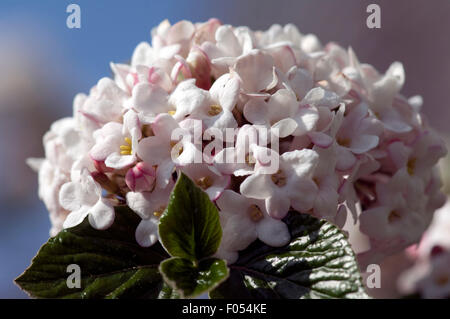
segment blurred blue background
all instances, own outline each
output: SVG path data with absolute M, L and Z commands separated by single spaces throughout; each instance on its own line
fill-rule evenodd
M 37 198 L 37 177 L 25 164 L 25 158 L 43 156 L 41 137 L 55 119 L 72 114 L 72 98 L 79 92 L 87 92 L 101 77 L 110 75 L 109 62 L 125 62 L 129 60 L 135 46 L 142 41 L 150 41 L 150 30 L 166 18 L 173 23 L 183 19 L 199 22 L 216 16 L 224 23 L 249 26 L 255 29 L 265 29 L 275 23 L 295 23 L 302 33 L 316 33 L 324 44 L 331 40 L 354 48 L 362 62 L 369 62 L 384 72 L 393 60 L 403 61 L 408 78 L 403 93 L 408 96 L 420 94 L 425 98 L 424 110 L 432 123 L 444 134 L 450 133 L 448 122 L 450 111 L 447 95 L 450 78 L 450 1 L 444 0 L 427 1 L 423 0 L 374 1 L 346 0 L 279 0 L 175 1 L 165 0 L 157 1 L 129 0 L 125 1 L 73 0 L 38 1 L 2 0 L 0 4 L 0 155 L 0 262 L 0 298 L 27 298 L 12 282 L 26 268 L 39 248 L 48 238 L 49 223 L 45 207 Z M 366 27 L 366 8 L 369 3 L 377 3 L 381 6 L 382 29 L 372 31 Z M 81 6 L 81 29 L 68 29 L 66 8 L 71 2 Z

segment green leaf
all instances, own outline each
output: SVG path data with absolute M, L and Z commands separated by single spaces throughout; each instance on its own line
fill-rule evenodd
M 208 195 L 199 188 L 185 175 L 181 173 L 171 194 L 168 206 L 164 213 L 160 218 L 159 231 L 160 239 L 165 249 L 169 252 L 171 256 L 185 258 L 193 261 L 197 261 L 210 256 L 216 252 L 219 246 L 222 234 L 222 230 L 220 224 L 218 211 L 214 204 L 209 199 Z
M 166 298 L 172 298 L 173 292 L 168 289 L 173 288 L 176 297 L 193 297 L 213 289 L 228 277 L 228 269 L 225 261 L 211 257 L 218 249 L 222 235 L 218 211 L 216 207 L 210 200 L 207 194 L 199 188 L 185 175 L 181 173 L 171 194 L 168 206 L 160 219 L 159 232 L 160 239 L 164 247 L 173 257 L 161 263 L 160 272 L 168 286 L 160 296 Z
M 140 247 L 135 241 L 135 230 L 141 219 L 126 206 L 116 207 L 116 219 L 112 227 L 106 230 L 96 230 L 91 227 L 87 218 L 79 225 L 62 231 L 43 245 L 29 267 L 21 276 L 16 279 L 16 283 L 33 297 L 44 298 L 158 298 L 163 288 L 163 281 L 158 269 L 160 262 L 169 256 L 158 243 L 149 248 Z M 77 264 L 81 271 L 81 288 L 67 288 L 67 278 L 72 274 L 67 272 L 67 267 L 72 264 Z
M 228 269 L 225 261 L 220 259 L 214 258 L 203 259 L 197 264 L 188 259 L 176 257 L 174 257 L 161 262 L 160 269 L 165 281 L 175 288 L 176 290 L 181 292 L 181 297 L 195 297 L 206 291 L 210 291 L 216 287 L 228 277 Z
M 209 293 L 211 298 L 267 299 L 282 298 L 287 299 L 310 298 L 367 298 L 354 254 L 345 236 L 338 228 L 324 220 L 319 220 L 308 215 L 292 212 L 285 219 L 292 237 L 291 243 L 280 248 L 269 247 L 258 240 L 241 253 L 238 261 L 230 266 L 230 277 L 217 288 Z

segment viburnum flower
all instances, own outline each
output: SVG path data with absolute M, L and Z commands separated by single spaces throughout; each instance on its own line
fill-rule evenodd
M 71 212 L 64 221 L 64 227 L 67 228 L 75 226 L 81 223 L 87 215 L 90 223 L 95 229 L 105 229 L 112 225 L 115 216 L 112 201 L 109 200 L 102 197 L 102 190 L 100 185 L 94 181 L 94 180 L 87 170 L 83 170 L 78 180 L 67 183 L 62 186 L 59 195 L 59 200 L 62 207 Z
M 152 191 L 132 192 L 128 192 L 126 196 L 127 205 L 142 218 L 136 230 L 136 239 L 139 244 L 144 247 L 148 247 L 157 242 L 159 237 L 158 232 L 158 221 L 168 204 L 170 193 L 172 191 L 174 183 L 171 179 L 168 184 L 163 188 L 155 187 Z
M 253 175 L 247 177 L 240 187 L 240 191 L 244 196 L 261 200 L 265 200 L 267 212 L 270 216 L 279 219 L 284 218 L 288 212 L 290 206 L 301 212 L 306 212 L 312 208 L 317 194 L 317 185 L 313 182 L 312 177 L 315 168 L 318 162 L 318 155 L 314 150 L 305 149 L 285 153 L 279 156 L 279 169 L 275 172 L 271 174 L 267 174 L 263 167 L 258 167 Z
M 398 282 L 400 290 L 405 294 L 420 293 L 423 298 L 448 298 L 450 295 L 450 269 L 448 266 L 450 263 L 450 203 L 448 200 L 446 205 L 437 211 L 431 225 L 424 235 L 416 251 L 416 256 L 415 264 L 401 275 Z
M 73 116 L 55 122 L 44 137 L 45 159 L 29 159 L 29 165 L 39 172 L 39 195 L 49 209 L 53 236 L 63 228 L 81 223 L 86 216 L 94 228 L 106 229 L 113 223 L 115 206 L 126 205 L 142 219 L 135 233 L 138 244 L 147 247 L 157 243 L 159 217 L 167 206 L 170 194 L 178 177 L 182 172 L 205 192 L 218 208 L 224 237 L 218 253 L 230 263 L 235 262 L 239 252 L 258 239 L 270 246 L 283 246 L 289 242 L 289 233 L 283 220 L 290 210 L 330 220 L 341 228 L 347 225 L 347 216 L 353 216 L 354 227 L 366 237 L 370 247 L 358 255 L 360 266 L 379 261 L 418 242 L 432 220 L 434 211 L 444 204 L 445 197 L 440 190 L 442 185 L 435 165 L 446 153 L 444 143 L 428 124 L 421 112 L 422 100 L 418 97 L 407 98 L 400 93 L 406 79 L 403 65 L 396 61 L 383 74 L 367 63 L 360 63 L 354 51 L 332 42 L 323 46 L 315 35 L 304 35 L 293 25 L 275 25 L 264 31 L 254 31 L 249 28 L 224 25 L 216 18 L 203 23 L 181 21 L 172 25 L 166 20 L 152 30 L 152 40 L 138 44 L 129 63 L 111 63 L 113 78 L 101 78 L 88 94 L 77 94 L 73 104 Z
M 217 205 L 221 211 L 221 223 L 224 230 L 224 235 L 219 248 L 217 255 L 225 259 L 230 263 L 236 262 L 239 251 L 244 249 L 257 238 L 263 242 L 271 246 L 278 247 L 284 246 L 290 239 L 290 235 L 287 226 L 281 221 L 270 217 L 267 212 L 264 200 L 259 200 L 245 197 L 231 190 L 226 190 L 217 201 Z

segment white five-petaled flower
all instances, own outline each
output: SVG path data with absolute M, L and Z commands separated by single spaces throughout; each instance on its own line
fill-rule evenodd
M 245 197 L 231 190 L 226 190 L 216 202 L 220 210 L 220 218 L 223 229 L 223 236 L 216 256 L 226 259 L 230 263 L 234 263 L 237 259 L 239 251 L 244 249 L 255 240 L 259 239 L 266 244 L 275 247 L 281 247 L 288 243 L 290 239 L 290 234 L 287 225 L 281 221 L 270 217 L 266 210 L 264 200 L 259 200 Z
M 272 174 L 265 173 L 263 165 L 257 168 L 255 173 L 246 178 L 240 187 L 240 191 L 244 196 L 257 199 L 265 200 L 266 207 L 269 214 L 274 218 L 281 219 L 285 217 L 291 206 L 295 209 L 301 212 L 306 212 L 312 208 L 316 197 L 318 188 L 312 179 L 314 170 L 318 163 L 319 157 L 316 151 L 308 149 L 287 152 L 279 156 L 279 167 L 278 171 Z
M 121 169 L 129 166 L 135 163 L 137 159 L 136 155 L 137 151 L 138 142 L 142 135 L 137 114 L 133 111 L 128 111 L 124 117 L 124 124 L 113 122 L 108 123 L 94 133 L 94 136 L 96 143 L 90 152 L 90 155 L 93 160 L 99 162 L 104 162 L 107 167 L 115 169 Z
M 64 222 L 64 228 L 67 228 L 75 226 L 81 223 L 87 215 L 92 227 L 96 229 L 105 229 L 112 225 L 115 216 L 113 204 L 110 200 L 102 197 L 102 189 L 100 185 L 94 181 L 94 180 L 87 169 L 83 169 L 79 177 L 79 180 L 72 181 L 67 183 L 62 186 L 59 195 L 59 200 L 63 208 L 70 212 Z
M 143 247 L 147 247 L 151 246 L 159 240 L 158 230 L 159 218 L 162 215 L 168 204 L 170 193 L 172 191 L 174 184 L 171 179 L 170 182 L 163 188 L 156 187 L 150 192 L 146 191 L 142 192 L 128 192 L 126 198 L 127 204 L 135 213 L 139 215 L 142 219 L 137 228 L 135 234 L 137 242 Z

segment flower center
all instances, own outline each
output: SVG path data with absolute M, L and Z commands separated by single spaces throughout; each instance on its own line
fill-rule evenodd
M 125 140 L 125 144 L 120 146 L 120 154 L 123 155 L 131 155 L 132 153 L 132 142 L 130 138 L 126 137 L 123 139 Z
M 251 165 L 249 166 L 255 165 L 256 161 L 255 157 L 252 154 L 248 153 L 247 155 L 246 153 L 245 160 L 246 164 Z
M 249 216 L 252 221 L 257 222 L 261 220 L 264 216 L 261 210 L 257 205 L 253 204 L 249 207 L 248 212 Z
M 176 112 L 177 111 L 171 110 L 167 112 L 169 113 L 168 114 L 173 116 Z
M 158 209 L 153 212 L 153 215 L 156 217 L 160 217 L 163 213 L 166 207 L 164 206 L 160 206 Z
M 221 113 L 222 111 L 222 107 L 219 105 L 211 105 L 208 111 L 208 115 L 211 116 L 215 116 Z
M 388 217 L 388 219 L 389 223 L 392 223 L 400 219 L 401 219 L 401 215 L 396 211 L 395 210 L 391 211 Z
M 412 158 L 408 160 L 407 165 L 407 170 L 410 175 L 413 175 L 415 171 L 416 163 L 417 159 L 416 158 Z
M 280 187 L 286 185 L 286 176 L 283 171 L 279 170 L 274 174 L 272 174 L 271 178 L 274 184 Z
M 338 144 L 342 146 L 346 147 L 350 146 L 350 139 L 346 138 L 338 138 L 337 141 Z
M 197 186 L 198 186 L 204 190 L 205 190 L 212 186 L 212 180 L 210 176 L 204 176 L 206 177 L 202 177 L 198 179 L 197 180 L 196 182 Z
M 154 133 L 151 126 L 147 124 L 144 124 L 142 127 L 142 133 L 144 137 L 154 136 Z
M 183 150 L 183 146 L 181 145 L 176 145 L 179 143 L 176 141 L 171 141 L 170 144 L 172 148 L 172 149 L 176 147 L 175 151 L 178 156 L 180 156 L 182 154 Z

